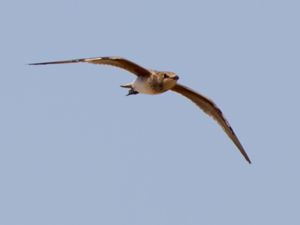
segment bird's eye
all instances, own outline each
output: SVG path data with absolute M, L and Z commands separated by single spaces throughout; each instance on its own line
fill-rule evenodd
M 168 78 L 170 77 L 166 74 L 164 74 L 164 78 Z

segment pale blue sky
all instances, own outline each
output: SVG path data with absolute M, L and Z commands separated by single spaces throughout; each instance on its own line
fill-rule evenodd
M 299 1 L 258 0 L 244 1 L 233 0 L 195 1 L 93 1 L 63 0 L 39 1 L 30 0 L 26 1 L 0 1 L 1 40 L 0 95 L 0 225 L 79 225 L 83 224 L 128 225 L 175 225 L 222 224 L 231 225 L 300 224 L 300 179 L 299 108 L 300 60 Z M 25 64 L 32 62 L 89 57 L 94 56 L 122 56 L 135 61 L 146 67 L 177 72 L 180 77 L 180 82 L 208 96 L 218 104 L 232 125 L 252 160 L 253 164 L 249 166 L 231 142 L 215 122 L 182 97 L 170 92 L 159 96 L 140 95 L 125 97 L 127 91 L 118 86 L 134 79 L 129 73 L 111 67 L 82 64 L 32 67 Z

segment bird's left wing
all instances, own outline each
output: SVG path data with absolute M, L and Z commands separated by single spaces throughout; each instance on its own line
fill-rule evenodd
M 231 140 L 232 140 L 246 160 L 250 163 L 251 163 L 250 159 L 247 154 L 235 133 L 234 132 L 230 125 L 223 115 L 222 111 L 210 100 L 204 96 L 196 92 L 191 89 L 179 84 L 175 84 L 177 85 L 170 90 L 172 90 L 186 97 L 196 104 L 199 107 L 206 113 L 215 119 L 223 129 Z
M 97 64 L 104 64 L 118 67 L 126 70 L 138 76 L 142 76 L 143 77 L 151 75 L 151 71 L 142 67 L 139 65 L 129 60 L 123 58 L 117 57 L 97 57 L 93 58 L 85 58 L 68 60 L 58 61 L 45 62 L 37 63 L 32 63 L 28 65 L 38 65 L 57 64 L 76 63 L 83 62 Z

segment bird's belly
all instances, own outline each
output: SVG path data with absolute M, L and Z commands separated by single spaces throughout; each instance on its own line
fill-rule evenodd
M 148 94 L 155 95 L 153 94 L 158 94 L 162 93 L 162 92 L 155 89 L 148 83 L 141 80 L 136 80 L 133 84 L 133 86 L 134 90 L 135 90 L 140 93 Z

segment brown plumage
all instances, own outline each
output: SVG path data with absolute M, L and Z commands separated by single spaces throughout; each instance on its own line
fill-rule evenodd
M 146 69 L 135 63 L 129 60 L 123 58 L 117 57 L 98 57 L 94 58 L 85 58 L 69 60 L 35 63 L 29 64 L 32 65 L 63 64 L 68 63 L 73 63 L 84 62 L 96 64 L 104 64 L 118 67 L 126 70 L 138 76 L 134 82 L 120 86 L 122 87 L 130 89 L 128 95 L 136 94 L 140 93 L 151 94 L 159 94 L 171 90 L 180 94 L 184 96 L 193 102 L 207 114 L 217 121 L 218 123 L 223 129 L 228 136 L 233 142 L 247 161 L 251 163 L 250 159 L 232 128 L 228 122 L 225 118 L 221 110 L 217 107 L 215 103 L 204 96 L 196 92 L 189 88 L 177 83 L 177 81 L 179 78 L 176 74 L 172 72 L 168 72 L 152 70 Z

